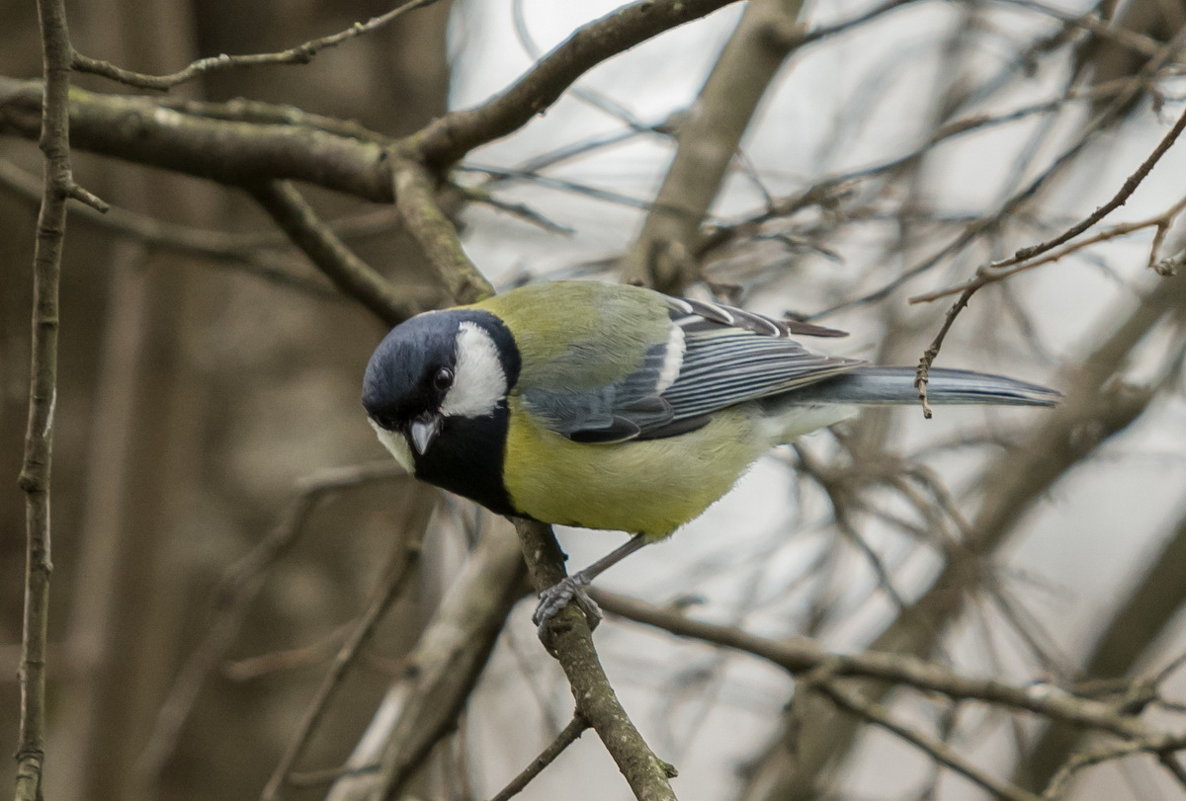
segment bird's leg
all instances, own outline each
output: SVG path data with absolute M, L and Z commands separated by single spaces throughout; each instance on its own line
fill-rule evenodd
M 643 534 L 637 534 L 625 543 L 581 570 L 565 578 L 543 591 L 539 595 L 540 601 L 531 618 L 538 628 L 542 639 L 545 635 L 545 628 L 549 620 L 553 617 L 572 600 L 576 600 L 588 619 L 591 629 L 597 626 L 602 617 L 599 607 L 588 595 L 584 588 L 603 572 L 647 544 L 648 540 Z

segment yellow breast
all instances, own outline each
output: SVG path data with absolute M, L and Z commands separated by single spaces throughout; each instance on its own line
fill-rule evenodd
M 621 530 L 660 539 L 695 517 L 728 491 L 748 466 L 769 447 L 753 418 L 740 409 L 721 411 L 702 429 L 675 437 L 610 444 L 579 444 L 540 426 L 523 412 L 521 399 L 512 396 L 510 420 L 504 466 L 504 481 L 515 508 L 543 522 L 599 529 Z

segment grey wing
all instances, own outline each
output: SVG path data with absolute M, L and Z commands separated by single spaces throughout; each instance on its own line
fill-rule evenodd
M 523 392 L 524 403 L 537 418 L 544 420 L 549 428 L 575 441 L 595 443 L 611 443 L 637 438 L 645 431 L 670 423 L 674 415 L 671 405 L 662 398 L 661 393 L 674 379 L 683 358 L 683 333 L 673 329 L 668 341 L 648 347 L 638 368 L 619 381 L 597 387 L 574 390 L 535 388 Z
M 791 390 L 855 368 L 865 362 L 811 353 L 789 335 L 844 336 L 844 332 L 807 324 L 783 321 L 728 306 L 678 298 L 668 298 L 669 336 L 666 342 L 649 347 L 640 366 L 622 380 L 593 389 L 570 391 L 534 388 L 522 395 L 532 414 L 546 421 L 549 428 L 577 442 L 607 443 L 674 436 L 706 425 L 712 412 L 740 403 Z
M 685 352 L 678 377 L 662 396 L 674 410 L 673 421 L 702 416 L 736 404 L 794 390 L 850 370 L 865 363 L 860 360 L 832 357 L 812 352 L 790 337 L 792 333 L 819 336 L 844 336 L 843 332 L 811 325 L 779 320 L 731 307 L 673 298 L 673 323 L 685 332 Z

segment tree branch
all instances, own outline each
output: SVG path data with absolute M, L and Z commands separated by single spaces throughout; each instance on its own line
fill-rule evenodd
M 456 162 L 475 147 L 513 132 L 552 105 L 575 80 L 601 62 L 665 31 L 709 14 L 735 0 L 642 0 L 626 6 L 582 27 L 540 60 L 525 74 L 507 89 L 476 108 L 446 114 L 406 140 L 408 146 L 422 154 L 430 168 L 438 169 Z
M 18 483 L 25 496 L 26 522 L 26 561 L 21 660 L 18 674 L 21 702 L 15 790 L 16 801 L 41 801 L 46 741 L 46 660 L 48 629 L 50 576 L 52 571 L 50 504 L 52 449 L 56 397 L 61 263 L 66 224 L 68 198 L 76 194 L 70 165 L 68 97 L 70 90 L 70 42 L 63 0 L 38 0 L 37 7 L 41 29 L 45 93 L 40 122 L 40 146 L 43 153 L 43 194 L 38 218 L 34 263 L 31 357 L 27 423 L 23 461 Z
M 424 531 L 427 525 L 431 508 L 421 509 L 420 519 L 412 522 L 404 531 L 405 541 L 398 545 L 380 588 L 345 643 L 338 652 L 330 669 L 324 677 L 295 734 L 268 781 L 261 795 L 261 801 L 273 801 L 278 797 L 290 773 L 303 753 L 323 715 L 332 696 L 341 685 L 347 673 L 371 638 L 377 625 L 416 573 Z
M 801 0 L 755 0 L 750 3 L 695 102 L 677 129 L 678 149 L 642 231 L 627 255 L 623 270 L 626 280 L 653 285 L 665 292 L 676 292 L 695 277 L 694 253 L 698 247 L 700 223 L 717 194 L 749 123 L 770 83 L 788 55 L 803 41 L 803 31 L 796 21 L 802 6 Z
M 280 52 L 231 56 L 225 54 L 196 60 L 181 70 L 167 75 L 155 76 L 124 69 L 105 61 L 89 57 L 74 51 L 72 63 L 75 70 L 102 76 L 137 88 L 166 90 L 205 74 L 237 68 L 266 65 L 307 64 L 320 52 L 385 26 L 407 12 L 434 4 L 437 0 L 412 0 L 386 13 L 370 19 L 365 23 L 357 22 L 343 31 L 317 38 Z
M 231 186 L 249 186 L 280 179 L 300 180 L 377 202 L 391 203 L 391 176 L 386 163 L 385 139 L 377 134 L 367 140 L 329 132 L 297 123 L 263 123 L 214 118 L 171 108 L 169 104 L 144 97 L 99 94 L 73 88 L 69 96 L 71 129 L 78 147 L 96 153 L 205 178 Z M 38 130 L 37 115 L 42 96 L 42 82 L 0 77 L 0 132 L 33 138 Z
M 419 304 L 400 295 L 390 283 L 354 254 L 316 214 L 312 208 L 290 183 L 282 181 L 262 184 L 251 189 L 252 194 L 260 205 L 289 237 L 346 295 L 353 298 L 389 325 L 394 325 L 421 311 Z
M 566 674 L 578 713 L 593 727 L 639 801 L 674 801 L 675 795 L 668 781 L 677 774 L 673 767 L 656 756 L 628 717 L 605 674 L 593 644 L 588 621 L 577 605 L 570 603 L 547 623 L 547 639 L 549 648 Z M 517 518 L 515 524 L 532 583 L 537 591 L 543 591 L 565 578 L 564 559 L 550 526 Z

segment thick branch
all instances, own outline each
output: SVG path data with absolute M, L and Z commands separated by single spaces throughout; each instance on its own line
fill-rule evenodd
M 233 186 L 248 186 L 279 179 L 299 180 L 378 202 L 391 202 L 391 178 L 383 145 L 295 124 L 265 124 L 218 119 L 183 112 L 148 98 L 98 94 L 72 88 L 69 103 L 72 134 L 78 147 L 89 151 L 209 179 Z M 37 135 L 42 83 L 0 77 L 0 134 L 16 134 L 30 139 Z

